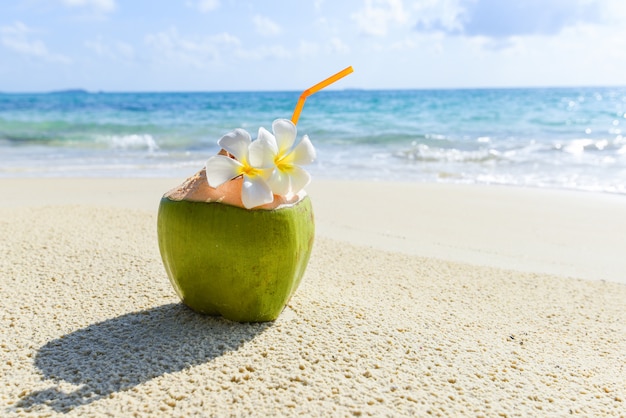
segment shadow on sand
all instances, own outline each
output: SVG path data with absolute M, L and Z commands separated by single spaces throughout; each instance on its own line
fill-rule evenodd
M 86 327 L 48 343 L 39 349 L 35 359 L 35 365 L 42 373 L 44 378 L 52 380 L 55 386 L 28 394 L 11 409 L 24 410 L 39 410 L 43 404 L 58 412 L 67 412 L 79 406 L 88 404 L 116 392 L 124 391 L 156 377 L 207 362 L 239 347 L 269 327 L 272 323 L 241 324 L 217 318 L 200 315 L 180 304 L 168 304 L 151 309 L 127 314 Z M 59 388 L 58 384 L 64 381 L 80 387 L 68 394 Z

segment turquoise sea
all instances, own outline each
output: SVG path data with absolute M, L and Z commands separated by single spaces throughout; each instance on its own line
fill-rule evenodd
M 626 194 L 626 87 L 607 88 L 569 88 L 370 91 L 366 90 L 322 91 L 308 98 L 298 124 L 299 135 L 308 134 L 317 149 L 318 159 L 309 169 L 314 178 L 473 183 L 572 189 Z M 260 126 L 270 129 L 275 118 L 290 118 L 300 92 L 130 93 L 92 93 L 81 90 L 38 94 L 0 94 L 0 177 L 186 177 L 203 167 L 207 158 L 219 151 L 216 142 L 224 133 L 239 127 L 246 129 L 255 137 Z

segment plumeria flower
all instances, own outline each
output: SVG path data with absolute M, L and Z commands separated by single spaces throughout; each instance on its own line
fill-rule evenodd
M 251 161 L 268 161 L 273 151 L 269 145 L 255 141 L 255 146 L 251 146 L 252 141 L 249 133 L 242 129 L 237 129 L 225 135 L 218 141 L 218 145 L 232 155 L 234 159 L 224 155 L 217 155 L 209 158 L 206 164 L 206 174 L 209 186 L 216 188 L 226 182 L 239 176 L 243 176 L 242 197 L 243 204 L 247 209 L 273 202 L 273 191 L 267 182 L 274 169 L 274 164 L 251 164 Z
M 255 152 L 249 156 L 252 165 L 265 167 L 272 164 L 275 168 L 267 182 L 274 194 L 285 196 L 296 194 L 306 186 L 311 180 L 310 174 L 299 166 L 309 164 L 315 160 L 316 156 L 315 149 L 306 134 L 296 145 L 297 128 L 292 121 L 285 119 L 276 119 L 272 125 L 273 134 L 261 127 L 256 141 L 252 143 L 251 148 L 262 148 L 263 152 Z M 271 152 L 267 152 L 268 147 Z

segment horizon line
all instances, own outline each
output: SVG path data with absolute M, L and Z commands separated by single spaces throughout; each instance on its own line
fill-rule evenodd
M 112 94 L 197 94 L 220 93 L 301 93 L 301 90 L 268 90 L 264 89 L 252 90 L 171 90 L 93 90 L 82 88 L 67 88 L 65 89 L 23 91 L 8 91 L 0 90 L 0 94 Z M 590 84 L 586 85 L 545 85 L 523 86 L 495 86 L 453 87 L 417 87 L 395 88 L 364 88 L 358 87 L 330 88 L 318 93 L 333 92 L 368 91 L 374 92 L 381 91 L 451 91 L 455 90 L 459 91 L 466 90 L 526 90 L 549 89 L 578 89 L 601 88 L 626 88 L 626 85 L 597 85 Z

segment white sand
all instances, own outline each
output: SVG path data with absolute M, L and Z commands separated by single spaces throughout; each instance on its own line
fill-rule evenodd
M 614 196 L 494 187 L 377 183 L 316 182 L 308 188 L 315 207 L 318 237 L 303 284 L 277 322 L 250 326 L 198 315 L 180 306 L 161 265 L 156 242 L 156 211 L 160 195 L 176 184 L 178 180 L 0 180 L 0 292 L 1 337 L 0 416 L 87 416 L 370 415 L 544 415 L 625 416 L 626 408 L 626 261 L 622 255 L 626 224 L 626 198 Z

